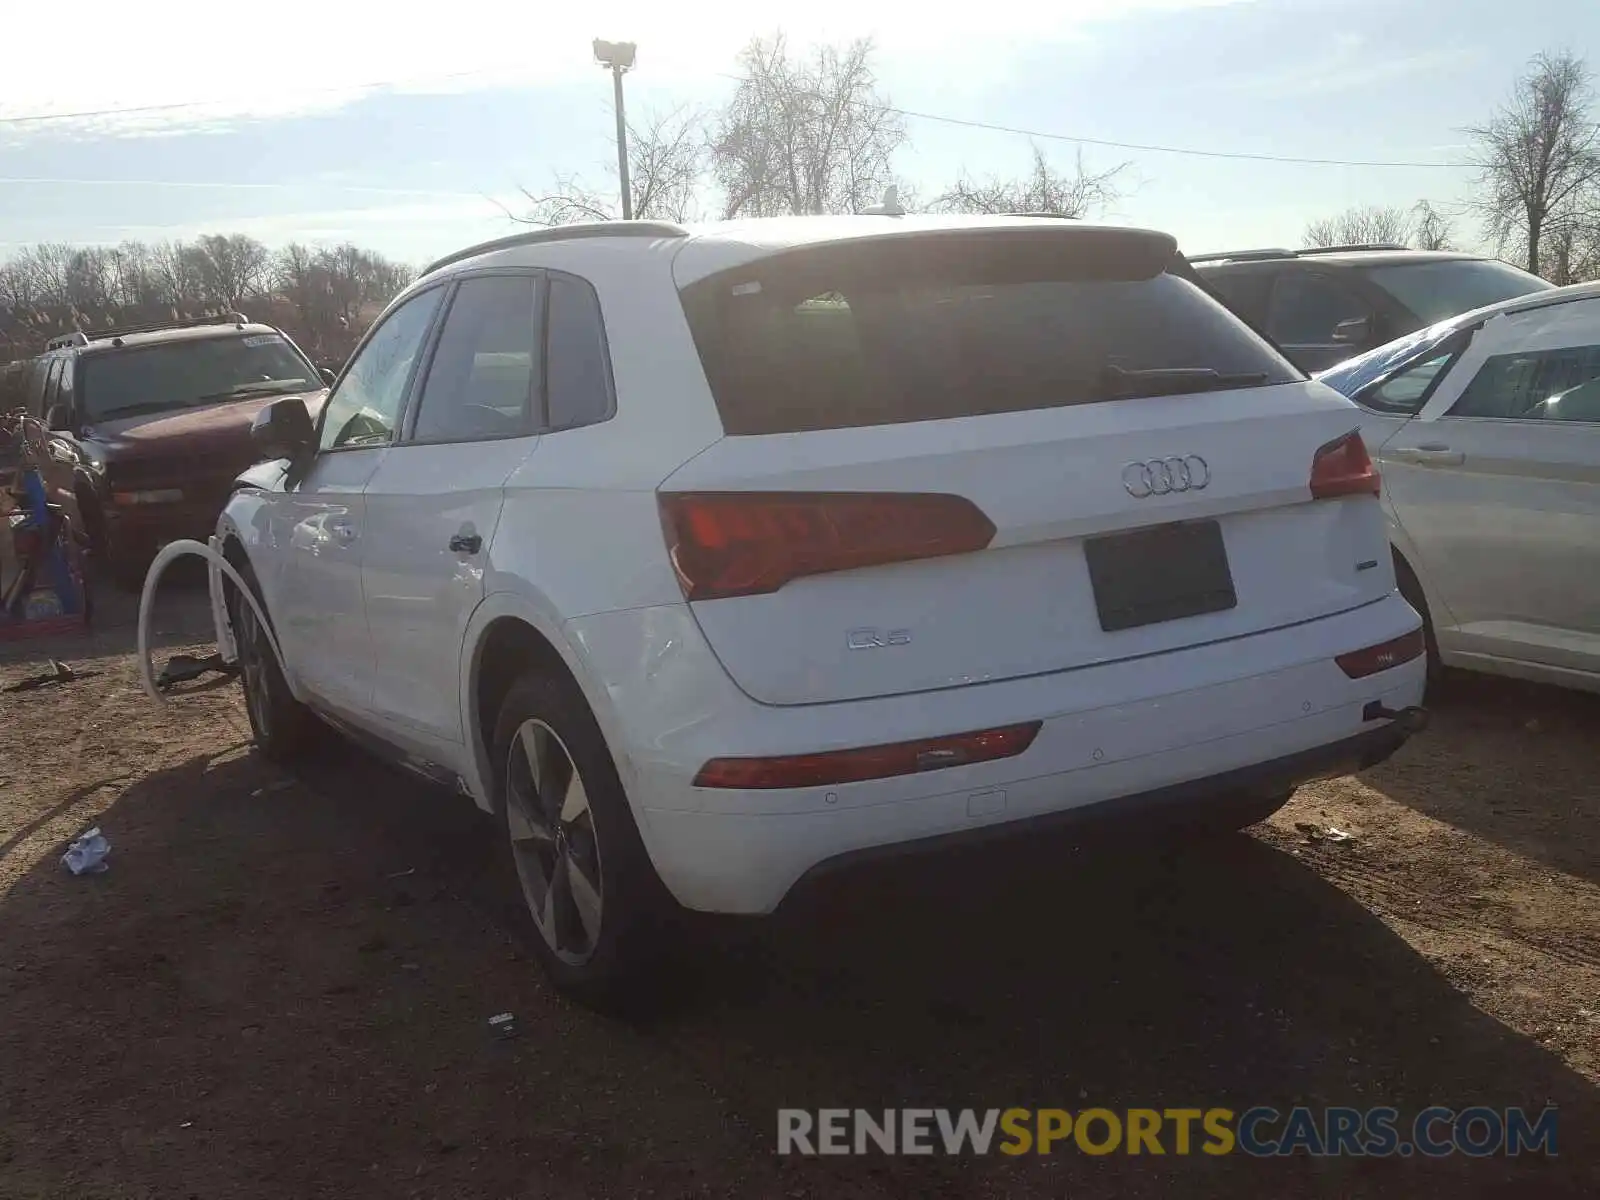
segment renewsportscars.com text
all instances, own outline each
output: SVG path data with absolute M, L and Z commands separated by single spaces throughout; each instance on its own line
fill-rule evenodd
M 1532 1116 L 1520 1108 L 1469 1107 L 1458 1110 L 1436 1105 L 1404 1117 L 1397 1108 L 1295 1107 L 1285 1111 L 1261 1105 L 1240 1111 L 1226 1108 L 1032 1109 L 778 1109 L 778 1153 L 786 1155 L 956 1155 L 1080 1153 L 1090 1155 L 1198 1155 L 1410 1157 L 1556 1154 L 1557 1110 L 1551 1106 Z

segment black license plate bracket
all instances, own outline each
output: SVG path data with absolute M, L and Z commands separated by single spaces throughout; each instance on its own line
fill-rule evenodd
M 1108 633 L 1231 609 L 1238 603 L 1220 524 L 1213 519 L 1172 523 L 1087 539 L 1083 546 L 1101 628 Z

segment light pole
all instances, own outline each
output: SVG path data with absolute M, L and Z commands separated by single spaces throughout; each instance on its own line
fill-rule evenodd
M 621 210 L 624 221 L 633 217 L 627 146 L 627 138 L 622 77 L 625 72 L 634 66 L 637 45 L 630 42 L 610 42 L 595 38 L 592 50 L 597 61 L 611 71 L 613 77 L 617 151 L 621 194 Z

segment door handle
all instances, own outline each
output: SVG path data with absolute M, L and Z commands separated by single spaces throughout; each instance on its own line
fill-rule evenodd
M 482 538 L 478 534 L 458 533 L 449 540 L 448 549 L 452 552 L 474 555 L 480 552 L 482 547 Z
M 354 526 L 343 522 L 328 525 L 328 530 L 337 541 L 347 544 L 355 540 L 356 532 Z
M 1464 463 L 1464 452 L 1450 450 L 1448 446 L 1440 444 L 1425 444 L 1414 447 L 1399 447 L 1389 452 L 1388 456 L 1398 461 L 1426 466 L 1443 465 L 1459 465 Z

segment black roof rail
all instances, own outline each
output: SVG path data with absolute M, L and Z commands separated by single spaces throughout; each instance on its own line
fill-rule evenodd
M 221 324 L 245 325 L 251 323 L 244 314 L 234 311 L 221 314 L 214 314 L 201 317 L 181 320 L 169 320 L 132 325 L 126 325 L 81 331 L 86 340 L 100 340 L 134 334 Z
M 1037 218 L 1071 220 L 1079 220 L 1078 215 L 1045 211 L 1025 211 L 1007 215 L 1031 218 Z
M 1393 243 L 1354 243 L 1337 245 L 1305 248 L 1297 252 L 1301 255 L 1327 254 L 1351 251 L 1379 251 L 1410 250 L 1411 248 L 1403 244 Z
M 1222 261 L 1259 261 L 1297 257 L 1297 251 L 1285 248 L 1260 249 L 1218 252 L 1187 256 L 1190 263 Z
M 433 262 L 423 269 L 421 276 L 429 275 L 446 266 L 488 253 L 528 245 L 588 238 L 617 237 L 679 238 L 689 236 L 689 230 L 680 225 L 662 221 L 635 220 L 588 223 L 534 229 L 472 245 Z

